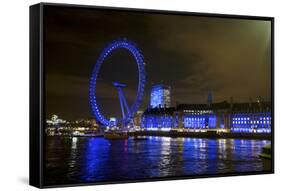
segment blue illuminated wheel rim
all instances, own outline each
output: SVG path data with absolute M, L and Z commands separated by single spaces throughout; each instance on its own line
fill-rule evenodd
M 117 49 L 123 48 L 130 52 L 133 56 L 138 66 L 138 86 L 137 95 L 134 102 L 133 103 L 130 107 L 130 114 L 126 115 L 125 119 L 117 119 L 117 123 L 121 123 L 125 124 L 129 123 L 132 118 L 137 111 L 141 104 L 142 98 L 144 94 L 145 84 L 146 80 L 145 71 L 145 65 L 143 56 L 140 51 L 137 47 L 135 43 L 126 39 L 118 39 L 108 44 L 103 50 L 98 58 L 91 75 L 90 82 L 89 94 L 91 111 L 93 116 L 101 123 L 106 126 L 110 126 L 110 121 L 101 113 L 97 102 L 96 93 L 96 87 L 98 75 L 99 72 L 102 64 L 107 57 L 107 56 L 111 54 L 111 52 Z

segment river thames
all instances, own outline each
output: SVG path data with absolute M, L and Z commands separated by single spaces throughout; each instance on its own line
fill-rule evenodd
M 138 140 L 131 138 L 127 140 L 108 140 L 101 137 L 96 138 L 86 137 L 66 137 L 55 136 L 51 137 L 47 137 L 46 146 L 46 161 L 45 180 L 46 185 L 80 183 L 92 183 L 104 181 L 130 180 L 136 179 L 192 175 L 232 173 L 247 172 L 271 170 L 271 164 L 270 160 L 262 159 L 258 157 L 264 145 L 271 142 L 267 140 L 220 139 L 188 138 L 150 137 L 146 139 Z

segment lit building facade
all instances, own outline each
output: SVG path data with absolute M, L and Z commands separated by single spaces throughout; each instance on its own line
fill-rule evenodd
M 231 132 L 245 132 L 252 133 L 250 132 L 259 133 L 271 133 L 272 119 L 271 107 L 271 103 L 267 102 L 263 102 L 257 101 L 259 102 L 244 104 L 234 104 L 230 118 L 231 120 Z
M 170 86 L 166 86 L 162 84 L 159 84 L 152 86 L 151 91 L 150 107 L 152 108 L 161 107 L 159 108 L 169 107 L 167 108 L 171 107 L 171 88 Z
M 264 113 L 251 113 L 237 114 L 233 114 L 231 120 L 232 118 L 232 126 L 231 131 L 236 132 L 251 132 L 266 133 L 270 133 L 271 131 L 271 114 L 270 112 L 266 112 Z
M 229 103 L 225 101 L 225 102 L 210 104 L 180 104 L 173 108 L 148 108 L 142 115 L 141 127 L 147 130 L 167 130 L 196 131 L 211 131 L 222 132 L 245 133 L 271 133 L 271 102 L 255 103 Z
M 175 120 L 173 116 L 174 110 L 174 108 L 150 108 L 143 113 L 141 120 L 141 128 L 144 128 L 148 130 L 159 130 L 168 131 L 175 127 Z

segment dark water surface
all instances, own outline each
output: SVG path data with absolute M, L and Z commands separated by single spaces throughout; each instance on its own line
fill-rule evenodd
M 270 143 L 270 141 L 262 140 L 221 139 L 187 138 L 149 137 L 145 140 L 135 140 L 131 138 L 127 140 L 107 140 L 103 138 L 72 137 L 47 137 L 46 150 L 46 163 L 45 184 L 49 185 L 58 184 L 83 183 L 105 181 L 139 179 L 153 177 L 180 176 L 188 175 L 226 173 L 233 172 L 258 171 L 271 170 L 270 160 L 259 159 L 258 155 L 264 145 Z

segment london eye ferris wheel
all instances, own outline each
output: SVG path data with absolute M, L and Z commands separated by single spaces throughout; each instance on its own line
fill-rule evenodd
M 122 116 L 121 118 L 117 119 L 116 123 L 124 125 L 128 124 L 132 119 L 139 108 L 141 104 L 144 93 L 145 87 L 146 77 L 145 68 L 145 64 L 143 56 L 141 52 L 134 42 L 131 41 L 124 38 L 118 39 L 108 44 L 102 51 L 97 60 L 92 72 L 90 80 L 89 94 L 90 106 L 92 114 L 99 122 L 105 126 L 111 126 L 110 120 L 106 116 L 101 113 L 100 107 L 97 101 L 96 91 L 97 87 L 97 81 L 101 66 L 108 56 L 115 50 L 120 49 L 124 49 L 128 51 L 133 56 L 138 69 L 138 83 L 137 94 L 135 99 L 133 103 L 129 106 L 123 93 L 123 89 L 126 85 L 116 81 L 112 82 L 117 89 L 119 99 L 121 108 Z

